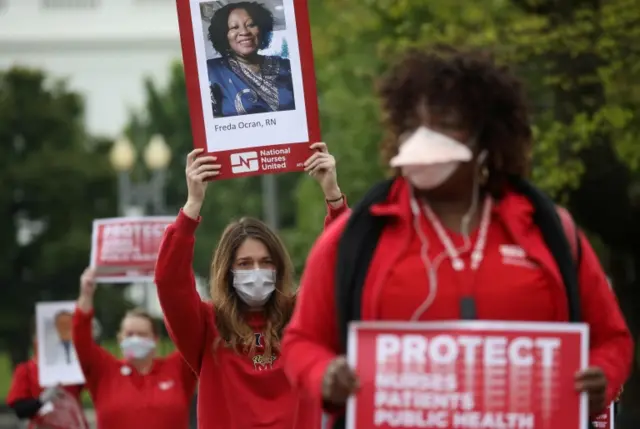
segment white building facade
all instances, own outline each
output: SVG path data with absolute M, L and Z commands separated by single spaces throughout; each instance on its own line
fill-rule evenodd
M 7 69 L 15 64 L 42 69 L 52 77 L 68 79 L 70 88 L 84 94 L 86 106 L 86 123 L 90 133 L 115 138 L 122 130 L 132 109 L 143 107 L 145 97 L 143 79 L 150 76 L 158 85 L 164 85 L 168 80 L 171 62 L 181 59 L 180 43 L 175 0 L 0 0 L 0 69 Z

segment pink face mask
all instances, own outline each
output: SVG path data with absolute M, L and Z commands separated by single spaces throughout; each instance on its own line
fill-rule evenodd
M 398 154 L 390 162 L 391 167 L 401 168 L 403 174 L 412 185 L 419 189 L 427 190 L 436 188 L 441 185 L 452 176 L 461 163 L 470 161 L 473 157 L 473 153 L 468 146 L 440 133 L 423 126 L 417 129 L 401 146 Z

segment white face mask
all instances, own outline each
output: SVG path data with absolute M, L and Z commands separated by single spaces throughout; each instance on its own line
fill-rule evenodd
M 143 359 L 147 357 L 155 350 L 156 344 L 152 339 L 138 336 L 131 336 L 126 338 L 119 344 L 124 357 L 129 360 L 132 359 Z
M 275 289 L 276 274 L 274 270 L 268 269 L 254 269 L 250 270 L 233 270 L 233 285 L 238 295 L 248 306 L 253 308 L 263 306 L 269 299 Z
M 422 190 L 430 190 L 436 188 L 448 180 L 454 173 L 461 163 L 457 161 L 449 162 L 426 165 L 415 165 L 402 167 L 402 175 L 416 188 Z
M 391 161 L 390 166 L 401 168 L 402 173 L 413 186 L 419 189 L 426 190 L 434 189 L 448 180 L 455 172 L 462 162 L 472 161 L 473 153 L 470 147 L 473 141 L 466 145 L 444 134 L 423 126 L 416 129 L 402 144 L 398 154 Z

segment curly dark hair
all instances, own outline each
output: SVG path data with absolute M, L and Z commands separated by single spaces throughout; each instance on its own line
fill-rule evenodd
M 477 136 L 478 147 L 488 151 L 487 164 L 489 175 L 486 185 L 491 192 L 500 195 L 508 176 L 526 177 L 529 171 L 532 136 L 528 107 L 521 82 L 511 73 L 508 67 L 497 65 L 492 55 L 486 52 L 458 50 L 448 46 L 437 46 L 427 50 L 412 50 L 406 53 L 382 80 L 379 86 L 379 93 L 382 99 L 383 119 L 387 128 L 388 136 L 382 144 L 383 159 L 387 165 L 390 159 L 397 154 L 400 144 L 399 140 L 403 134 L 416 128 L 424 121 L 424 107 L 428 113 L 455 113 L 461 129 Z
M 211 42 L 214 49 L 223 56 L 227 56 L 231 54 L 231 50 L 227 36 L 229 31 L 228 26 L 228 20 L 231 12 L 237 9 L 243 9 L 250 15 L 260 31 L 259 51 L 269 47 L 272 40 L 274 25 L 274 18 L 272 12 L 266 7 L 258 2 L 248 1 L 242 1 L 235 3 L 231 3 L 224 6 L 216 11 L 213 16 L 208 31 L 208 37 Z

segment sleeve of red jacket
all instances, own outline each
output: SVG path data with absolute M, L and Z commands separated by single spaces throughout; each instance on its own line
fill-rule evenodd
M 206 305 L 201 299 L 196 289 L 195 279 L 192 267 L 195 241 L 195 232 L 200 221 L 189 218 L 181 210 L 175 222 L 166 228 L 160 247 L 155 272 L 155 281 L 160 302 L 169 334 L 180 352 L 193 371 L 199 374 L 207 335 Z
M 586 239 L 581 236 L 582 258 L 580 265 L 579 279 L 581 291 L 581 304 L 584 321 L 590 325 L 590 346 L 589 365 L 599 367 L 604 371 L 608 383 L 606 400 L 608 404 L 614 400 L 630 373 L 633 356 L 633 342 L 615 295 L 608 282 L 595 253 Z
M 331 225 L 319 238 L 313 247 L 308 257 L 302 278 L 294 313 L 283 338 L 283 357 L 285 371 L 293 386 L 301 390 L 314 399 L 321 401 L 322 379 L 327 367 L 339 352 L 339 341 L 337 330 L 334 282 L 335 264 L 338 242 L 348 216 L 343 216 Z
M 327 214 L 324 221 L 324 229 L 326 229 L 337 219 L 344 213 L 349 212 L 349 208 L 346 196 L 343 193 L 342 198 L 342 204 L 338 207 L 333 207 L 330 203 L 326 202 L 327 208 Z
M 100 376 L 101 369 L 109 360 L 114 359 L 110 354 L 96 343 L 93 337 L 93 328 L 92 323 L 94 315 L 93 309 L 85 314 L 80 308 L 76 308 L 73 319 L 73 342 L 79 362 L 87 383 L 97 383 Z
M 32 399 L 33 397 L 31 393 L 29 380 L 29 369 L 27 363 L 21 363 L 16 366 L 14 371 L 9 391 L 6 398 L 6 403 L 10 406 L 17 401 L 25 399 Z
M 180 370 L 180 375 L 181 379 L 187 398 L 192 398 L 195 392 L 195 389 L 197 385 L 197 376 L 191 367 L 182 356 L 179 352 L 173 352 L 166 358 L 175 362 L 175 364 L 179 366 Z

